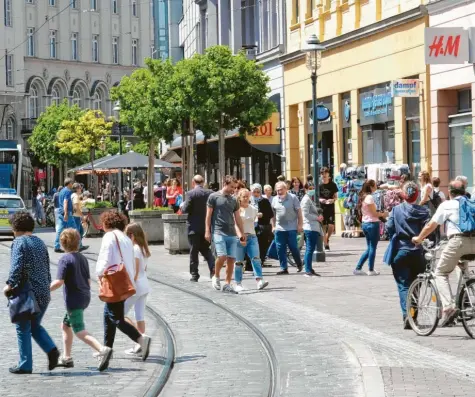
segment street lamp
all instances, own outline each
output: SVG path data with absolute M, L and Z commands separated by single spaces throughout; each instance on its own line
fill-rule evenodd
M 121 157 L 122 153 L 122 131 L 120 123 L 120 112 L 121 110 L 120 101 L 116 101 L 114 106 L 113 109 L 114 112 L 117 112 L 118 116 L 118 120 L 119 144 L 119 154 Z M 118 206 L 119 212 L 123 212 L 123 203 L 124 205 L 123 199 L 122 172 L 122 168 L 119 168 L 119 179 L 118 183 L 119 193 L 119 201 Z
M 313 137 L 313 174 L 315 186 L 315 202 L 318 207 L 320 206 L 319 197 L 319 180 L 318 157 L 318 131 L 317 108 L 317 72 L 321 65 L 322 57 L 322 52 L 325 48 L 320 42 L 316 35 L 312 33 L 306 41 L 307 47 L 302 50 L 306 53 L 306 67 L 311 71 L 312 91 L 312 105 Z M 325 253 L 323 249 L 323 239 L 321 234 L 317 240 L 316 254 L 315 252 L 314 255 L 317 262 L 325 262 Z

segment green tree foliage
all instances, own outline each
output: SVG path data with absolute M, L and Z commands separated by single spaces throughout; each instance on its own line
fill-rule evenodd
M 84 112 L 76 105 L 70 107 L 66 99 L 59 105 L 53 104 L 46 108 L 45 112 L 41 114 L 36 125 L 33 130 L 32 134 L 28 140 L 31 149 L 42 163 L 58 166 L 65 157 L 64 153 L 61 153 L 56 146 L 58 133 L 61 128 L 63 121 L 77 122 Z M 68 158 L 70 165 L 74 165 L 82 160 L 81 156 L 74 156 Z
M 137 144 L 133 145 L 132 150 L 137 153 L 148 156 L 149 152 L 149 145 L 147 142 L 143 141 L 139 141 Z M 155 157 L 158 157 L 158 146 L 155 146 Z

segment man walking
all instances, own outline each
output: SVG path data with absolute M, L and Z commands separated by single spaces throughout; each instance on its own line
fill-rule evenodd
M 60 253 L 64 252 L 60 246 L 60 236 L 63 230 L 68 228 L 72 228 L 76 229 L 76 225 L 73 218 L 72 192 L 72 188 L 73 184 L 72 179 L 66 178 L 64 181 L 64 187 L 61 191 L 59 195 L 58 225 L 56 234 L 55 243 L 55 252 Z
M 273 198 L 272 205 L 274 216 L 272 219 L 273 231 L 275 235 L 275 239 L 280 266 L 281 270 L 276 275 L 288 275 L 287 254 L 287 245 L 291 252 L 298 269 L 298 273 L 302 271 L 303 267 L 297 242 L 297 233 L 303 232 L 303 219 L 299 199 L 294 195 L 288 193 L 286 182 L 278 182 L 276 185 L 277 196 Z
M 63 188 L 64 187 L 60 185 L 58 188 L 57 192 L 55 192 L 52 199 L 53 199 L 54 210 L 55 224 L 55 229 L 57 232 L 58 227 L 58 223 L 59 209 L 60 206 L 59 201 L 59 197 L 60 193 Z
M 338 188 L 336 184 L 332 181 L 329 168 L 324 167 L 321 169 L 322 183 L 320 186 L 320 195 L 319 199 L 321 207 L 323 211 L 324 241 L 324 247 L 326 251 L 330 250 L 329 244 L 331 236 L 333 235 L 335 228 L 335 201 L 337 200 Z
M 236 183 L 234 177 L 228 175 L 224 178 L 223 185 L 221 190 L 210 195 L 207 203 L 206 224 L 205 239 L 210 243 L 212 236 L 215 247 L 217 256 L 215 267 L 215 274 L 212 278 L 212 285 L 217 290 L 221 290 L 220 277 L 220 272 L 226 260 L 226 275 L 225 284 L 222 289 L 223 292 L 232 293 L 237 293 L 231 285 L 231 281 L 234 270 L 238 240 L 244 245 L 246 240 L 243 230 L 243 226 L 239 211 L 239 205 L 236 199 L 233 195 Z
M 207 262 L 210 272 L 210 278 L 214 276 L 215 261 L 210 249 L 210 244 L 205 238 L 205 227 L 207 203 L 209 196 L 214 192 L 203 187 L 204 178 L 200 175 L 194 175 L 192 182 L 193 189 L 186 194 L 186 198 L 181 208 L 183 213 L 188 214 L 187 222 L 188 230 L 188 239 L 190 247 L 190 271 L 191 277 L 190 281 L 197 282 L 200 277 L 198 269 L 199 263 L 199 253 L 201 253 Z

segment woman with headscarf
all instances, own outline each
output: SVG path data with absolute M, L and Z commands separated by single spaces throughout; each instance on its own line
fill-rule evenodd
M 429 208 L 415 204 L 419 196 L 419 190 L 417 184 L 411 181 L 406 183 L 403 187 L 403 194 L 405 201 L 393 208 L 386 224 L 386 229 L 391 239 L 384 257 L 384 262 L 392 267 L 393 273 L 398 289 L 403 319 L 404 329 L 410 329 L 410 325 L 407 321 L 406 302 L 408 289 L 419 273 L 423 272 L 425 268 L 425 262 L 421 246 L 417 246 L 412 242 L 412 238 L 419 235 L 430 217 Z
M 256 183 L 251 186 L 251 205 L 257 209 L 259 214 L 256 229 L 262 266 L 264 266 L 267 251 L 273 239 L 271 220 L 274 216 L 270 201 L 262 196 L 262 186 Z

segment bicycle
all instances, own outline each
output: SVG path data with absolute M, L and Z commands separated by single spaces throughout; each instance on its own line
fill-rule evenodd
M 89 235 L 89 231 L 91 224 L 97 230 L 99 230 L 101 235 L 104 233 L 103 226 L 100 224 L 96 224 L 92 215 L 90 211 L 88 211 L 88 213 L 84 216 L 83 217 L 81 222 L 83 229 L 82 237 L 84 238 L 88 236 Z
M 408 289 L 407 310 L 409 323 L 414 332 L 421 336 L 429 336 L 435 331 L 442 316 L 442 307 L 439 293 L 435 281 L 435 269 L 437 262 L 437 253 L 444 245 L 435 246 L 428 240 L 424 240 L 422 246 L 425 252 L 424 256 L 427 261 L 426 271 L 418 276 Z M 456 306 L 457 310 L 456 314 L 460 315 L 464 329 L 471 338 L 475 339 L 475 308 L 475 279 L 469 271 L 467 262 L 475 259 L 475 255 L 461 256 L 459 266 L 461 270 L 461 275 L 459 279 L 456 294 Z M 427 322 L 423 320 L 429 318 Z

